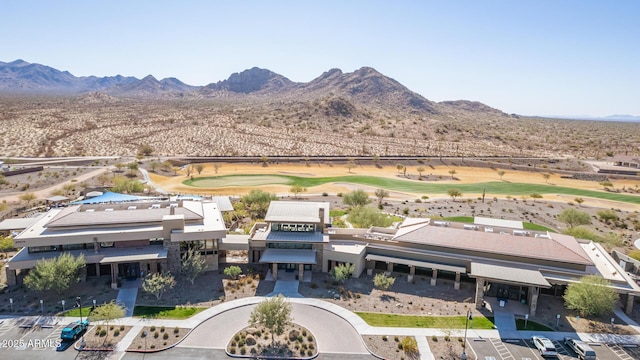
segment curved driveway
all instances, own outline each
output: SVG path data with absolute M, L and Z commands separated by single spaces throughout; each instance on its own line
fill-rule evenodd
M 316 338 L 318 345 L 319 353 L 369 354 L 360 335 L 345 319 L 326 310 L 305 304 L 291 303 L 293 321 L 307 328 Z M 188 337 L 177 346 L 179 347 L 224 349 L 235 333 L 248 325 L 249 316 L 256 304 L 231 309 L 215 316 L 204 322 L 194 329 Z

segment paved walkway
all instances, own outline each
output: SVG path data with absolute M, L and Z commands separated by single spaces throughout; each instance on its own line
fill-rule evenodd
M 464 336 L 464 329 L 454 330 L 448 330 L 421 328 L 404 328 L 374 327 L 367 324 L 357 315 L 341 306 L 318 299 L 310 298 L 289 298 L 290 303 L 305 305 L 330 312 L 332 316 L 344 319 L 359 335 L 413 336 L 417 338 L 422 359 L 433 359 L 433 355 L 428 347 L 426 337 L 435 336 L 443 336 L 460 337 Z M 179 327 L 196 329 L 202 324 L 214 317 L 234 309 L 254 305 L 265 299 L 264 297 L 249 297 L 231 301 L 227 301 L 197 314 L 186 320 L 145 319 L 129 317 L 118 320 L 118 324 L 134 327 L 118 345 L 114 358 L 119 359 L 124 355 L 124 351 L 142 328 L 149 325 L 162 326 L 170 328 Z M 576 336 L 588 342 L 597 342 L 631 344 L 640 344 L 640 335 L 622 335 L 561 332 L 546 332 L 546 336 L 553 340 L 562 340 L 564 336 Z M 470 328 L 467 333 L 467 338 L 501 338 L 500 330 L 478 330 Z M 513 331 L 513 338 L 527 338 L 540 333 L 531 331 Z M 49 321 L 58 323 L 71 322 L 79 319 L 75 317 L 51 317 Z M 640 327 L 629 318 L 617 312 L 615 313 L 640 332 Z M 322 319 L 320 315 L 307 320 L 312 324 Z M 23 317 L 16 317 L 6 320 L 15 322 L 24 321 Z M 359 336 L 359 344 L 364 344 L 361 336 Z M 184 339 L 186 345 L 191 334 Z M 300 322 L 306 327 L 312 325 Z M 334 335 L 341 335 L 334 331 Z
M 126 310 L 125 316 L 129 317 L 133 316 L 133 311 L 135 306 L 138 290 L 140 286 L 140 281 L 141 280 L 137 279 L 132 281 L 124 281 L 119 291 L 115 302 L 124 306 Z
M 272 297 L 281 294 L 285 297 L 290 298 L 302 298 L 303 296 L 298 293 L 299 281 L 295 280 L 277 280 L 275 284 L 274 288 L 272 292 L 266 295 L 268 297 Z

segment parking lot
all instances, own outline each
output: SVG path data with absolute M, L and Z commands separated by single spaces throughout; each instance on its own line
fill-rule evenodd
M 71 348 L 64 351 L 57 351 L 60 340 L 60 335 L 62 330 L 66 324 L 62 324 L 36 317 L 29 317 L 18 319 L 6 319 L 0 320 L 0 346 L 2 354 L 2 359 L 40 359 L 44 360 L 63 359 L 74 359 L 78 353 Z
M 467 353 L 469 356 L 473 355 L 479 360 L 542 360 L 543 358 L 530 339 L 525 340 L 521 339 L 485 339 L 474 338 L 468 339 L 467 348 Z M 618 345 L 610 345 L 595 343 L 589 343 L 596 353 L 599 360 L 631 360 L 640 359 L 640 348 L 634 347 L 626 347 Z M 558 353 L 558 359 L 565 360 L 573 360 L 577 359 L 576 354 L 569 348 L 560 341 L 553 341 Z

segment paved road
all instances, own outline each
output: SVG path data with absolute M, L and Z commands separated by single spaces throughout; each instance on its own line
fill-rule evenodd
M 368 354 L 361 337 L 351 325 L 341 317 L 322 309 L 307 305 L 292 303 L 292 315 L 295 322 L 305 327 L 316 337 L 319 353 Z M 247 326 L 249 316 L 255 305 L 249 305 L 233 309 L 217 315 L 198 326 L 178 347 L 185 348 L 195 348 L 224 349 L 235 333 Z

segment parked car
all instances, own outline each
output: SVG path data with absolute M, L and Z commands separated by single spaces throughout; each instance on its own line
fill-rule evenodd
M 545 337 L 539 336 L 532 336 L 532 340 L 535 346 L 543 357 L 556 357 L 558 354 L 556 349 L 554 345 L 551 340 Z
M 596 353 L 589 345 L 582 341 L 571 337 L 564 337 L 564 343 L 569 347 L 577 354 L 579 359 L 584 360 L 596 360 Z
M 84 332 L 87 328 L 90 322 L 86 319 L 82 321 L 78 320 L 64 327 L 61 333 L 61 340 L 76 340 L 80 334 Z

